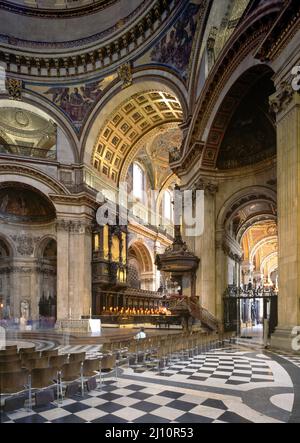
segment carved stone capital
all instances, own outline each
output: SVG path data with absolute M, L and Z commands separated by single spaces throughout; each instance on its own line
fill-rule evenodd
M 291 103 L 296 93 L 292 86 L 292 80 L 288 80 L 281 82 L 278 87 L 276 92 L 270 97 L 269 102 L 271 111 L 275 113 L 276 114 L 278 114 L 285 111 L 290 103 Z
M 202 190 L 205 192 L 205 195 L 215 195 L 218 191 L 219 190 L 218 185 L 211 182 L 211 181 L 201 178 L 197 180 L 193 186 L 193 191 Z
M 63 231 L 74 234 L 83 234 L 87 233 L 91 234 L 92 232 L 92 223 L 86 220 L 76 220 L 58 219 L 56 223 L 56 227 L 57 231 Z

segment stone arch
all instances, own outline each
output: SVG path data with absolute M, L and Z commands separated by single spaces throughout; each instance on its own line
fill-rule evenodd
M 234 211 L 242 205 L 251 202 L 251 198 L 254 199 L 260 198 L 265 199 L 276 206 L 276 201 L 277 199 L 276 192 L 272 189 L 265 186 L 251 186 L 242 189 L 235 193 L 223 203 L 222 207 L 217 216 L 217 230 L 221 230 L 225 228 L 226 220 L 231 216 Z
M 95 145 L 97 139 L 104 120 L 123 102 L 130 97 L 148 90 L 155 90 L 174 95 L 180 102 L 183 114 L 183 121 L 187 118 L 188 114 L 187 97 L 187 91 L 181 79 L 172 72 L 167 69 L 163 70 L 155 68 L 139 70 L 133 74 L 133 84 L 125 89 L 122 89 L 123 84 L 119 81 L 113 83 L 93 110 L 82 132 L 81 143 L 82 147 L 81 156 L 81 160 L 86 164 L 90 164 Z
M 38 304 L 39 308 L 39 316 L 41 323 L 45 323 L 45 326 L 53 325 L 57 317 L 57 238 L 53 235 L 45 235 L 40 241 L 36 249 L 36 256 L 40 270 L 38 280 L 39 278 L 39 300 Z
M 4 162 L 0 164 L 0 186 L 6 184 L 4 183 L 11 182 L 26 185 L 31 187 L 38 192 L 43 194 L 51 201 L 51 194 L 69 195 L 70 194 L 66 187 L 54 178 L 46 174 L 35 168 L 11 162 L 7 163 Z
M 56 243 L 57 239 L 56 236 L 51 234 L 46 234 L 41 238 L 39 242 L 36 246 L 34 255 L 37 257 L 39 257 L 43 256 L 44 251 L 50 241 L 55 241 Z
M 27 90 L 23 92 L 21 101 L 8 99 L 4 97 L 0 99 L 1 107 L 19 108 L 36 113 L 47 119 L 52 119 L 58 127 L 60 127 L 68 141 L 70 145 L 72 153 L 73 158 L 73 162 L 77 163 L 79 161 L 78 146 L 78 139 L 76 135 L 75 131 L 72 125 L 63 113 L 55 106 L 50 102 L 42 97 L 42 96 L 31 91 Z
M 130 258 L 134 259 L 134 267 L 137 272 L 140 279 L 140 289 L 155 290 L 155 271 L 153 258 L 151 252 L 148 247 L 143 241 L 139 240 L 134 240 L 129 244 L 128 255 L 128 261 L 130 267 Z M 138 266 L 135 265 L 138 264 Z
M 253 248 L 250 254 L 250 262 L 252 263 L 254 257 L 261 247 L 269 243 L 274 243 L 272 242 L 277 241 L 277 236 L 269 236 L 271 237 L 267 237 L 259 241 Z
M 262 2 L 255 10 L 250 8 L 242 26 L 239 26 L 229 39 L 218 58 L 206 81 L 205 86 L 197 100 L 191 121 L 190 127 L 179 160 L 176 159 L 176 164 L 187 158 L 191 150 L 200 150 L 201 153 L 204 145 L 207 141 L 207 137 L 217 112 L 221 104 L 227 93 L 239 77 L 251 67 L 266 64 L 265 60 L 258 54 L 258 50 L 264 37 L 273 24 L 275 19 L 280 11 L 281 6 L 280 2 L 271 2 L 266 5 Z M 196 75 L 203 75 L 199 69 Z M 198 78 L 193 81 L 198 84 Z
M 3 258 L 11 259 L 15 254 L 16 253 L 14 244 L 13 243 L 7 236 L 1 233 L 0 234 L 0 245 L 2 242 L 5 251 L 5 255 L 3 257 L 0 253 L 0 257 Z

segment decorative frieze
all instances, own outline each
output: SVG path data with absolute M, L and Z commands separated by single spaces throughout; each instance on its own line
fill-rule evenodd
M 58 219 L 56 223 L 56 229 L 59 231 L 63 231 L 74 234 L 83 234 L 87 233 L 91 234 L 92 232 L 92 224 L 90 221 L 84 220 L 74 220 Z
M 24 234 L 19 234 L 21 235 L 10 235 L 11 239 L 15 242 L 17 251 L 20 255 L 25 256 L 32 256 L 36 245 L 41 239 L 41 237 L 36 237 Z

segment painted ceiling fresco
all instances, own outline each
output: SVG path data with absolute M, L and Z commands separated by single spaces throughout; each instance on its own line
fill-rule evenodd
M 184 80 L 186 80 L 188 76 L 188 70 L 193 43 L 197 25 L 197 21 L 200 10 L 200 3 L 195 1 L 189 3 L 175 23 L 154 47 L 139 60 L 138 64 L 143 64 L 156 63 L 172 67 L 177 71 Z
M 30 84 L 26 85 L 26 88 L 36 93 L 41 95 L 59 108 L 63 112 L 64 112 L 71 121 L 76 129 L 79 131 L 88 115 L 103 93 L 104 89 L 117 77 L 117 74 L 113 74 L 101 80 L 87 83 L 80 83 L 72 86 L 60 84 L 58 85 L 39 85 L 35 84 L 31 85 Z

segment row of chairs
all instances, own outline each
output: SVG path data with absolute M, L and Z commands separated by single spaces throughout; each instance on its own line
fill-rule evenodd
M 4 401 L 4 408 L 9 409 L 11 406 L 20 405 L 19 399 L 28 400 L 28 409 L 32 408 L 34 393 L 37 399 L 42 390 L 47 390 L 48 394 L 47 398 L 51 400 L 55 391 L 58 404 L 63 401 L 64 396 L 73 395 L 81 384 L 81 393 L 84 394 L 85 386 L 95 386 L 95 377 L 99 377 L 100 390 L 102 385 L 103 373 L 109 373 L 116 369 L 116 359 L 114 355 L 110 354 L 102 354 L 100 357 L 92 359 L 86 359 L 86 352 L 60 355 L 58 353 L 58 349 L 40 352 L 33 350 L 23 353 L 11 348 L 6 348 L 0 357 L 0 394 L 7 397 Z M 94 378 L 94 384 L 89 380 Z M 13 396 L 13 399 L 7 396 Z
M 141 340 L 136 340 L 116 341 L 111 344 L 110 351 L 116 354 L 117 358 L 121 358 L 123 361 L 126 356 L 128 366 L 133 368 L 137 372 L 142 372 L 147 369 L 152 369 L 160 371 L 168 367 L 181 360 L 186 360 L 192 358 L 197 355 L 207 352 L 223 345 L 225 340 L 231 338 L 231 334 L 220 336 L 218 335 L 206 334 L 202 332 L 196 332 L 192 333 L 182 333 L 166 334 L 155 336 L 151 336 Z

